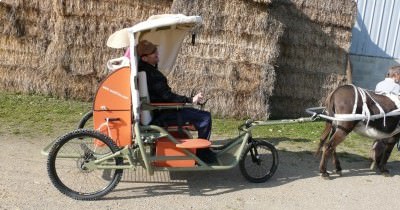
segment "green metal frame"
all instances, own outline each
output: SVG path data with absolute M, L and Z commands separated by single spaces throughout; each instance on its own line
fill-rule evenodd
M 220 151 L 217 152 L 217 159 L 226 153 L 233 150 L 234 154 L 234 161 L 227 165 L 209 165 L 200 159 L 188 149 L 181 149 L 185 154 L 187 156 L 150 156 L 147 151 L 145 143 L 142 137 L 148 137 L 156 139 L 163 137 L 165 137 L 175 144 L 179 143 L 177 139 L 169 134 L 166 130 L 158 126 L 151 125 L 149 126 L 138 126 L 138 122 L 134 124 L 135 133 L 141 132 L 139 130 L 151 131 L 155 131 L 144 135 L 136 135 L 134 143 L 132 147 L 126 146 L 116 153 L 108 155 L 102 155 L 102 158 L 84 164 L 85 167 L 91 170 L 96 169 L 131 169 L 140 165 L 145 168 L 149 175 L 153 175 L 155 171 L 184 171 L 219 170 L 226 170 L 235 167 L 238 163 L 243 149 L 247 143 L 248 138 L 251 136 L 251 132 L 245 132 L 228 142 L 228 146 Z M 161 167 L 153 166 L 151 163 L 155 161 L 163 161 L 166 160 L 195 160 L 197 164 L 193 167 Z M 106 161 L 111 160 L 116 157 L 122 157 L 129 162 L 123 165 L 108 165 Z M 139 152 L 140 152 L 141 160 L 135 159 L 133 154 Z
M 133 127 L 135 135 L 136 134 L 131 145 L 127 145 L 120 150 L 113 154 L 103 155 L 96 160 L 86 163 L 85 166 L 89 169 L 131 169 L 140 165 L 145 168 L 149 175 L 153 175 L 155 171 L 193 171 L 216 170 L 224 170 L 233 168 L 239 163 L 242 153 L 248 141 L 252 136 L 251 131 L 258 126 L 265 126 L 279 124 L 284 124 L 308 122 L 315 121 L 316 119 L 312 117 L 308 118 L 303 118 L 288 120 L 254 121 L 247 121 L 240 126 L 239 127 L 240 134 L 235 138 L 231 139 L 226 139 L 227 143 L 223 145 L 221 150 L 217 151 L 217 155 L 218 165 L 214 164 L 207 164 L 200 159 L 188 149 L 182 149 L 186 156 L 150 156 L 149 152 L 150 144 L 155 143 L 159 138 L 164 137 L 175 144 L 180 143 L 177 139 L 171 135 L 162 127 L 152 125 L 144 126 L 140 126 L 138 122 L 134 122 Z M 156 161 L 175 160 L 195 160 L 197 164 L 192 167 L 161 167 L 153 166 L 152 162 Z M 110 165 L 108 160 L 111 160 L 116 157 L 121 157 L 125 160 L 123 165 Z M 49 148 L 55 143 L 52 142 L 42 150 L 42 155 L 48 155 Z M 74 156 L 70 156 L 70 158 L 74 158 Z

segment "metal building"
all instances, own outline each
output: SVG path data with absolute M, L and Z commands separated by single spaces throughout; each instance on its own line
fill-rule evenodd
M 350 59 L 352 66 L 352 79 L 354 84 L 369 89 L 374 89 L 377 82 L 384 79 L 387 69 L 391 66 L 400 64 L 400 0 L 357 0 L 357 19 L 352 32 L 352 39 L 350 51 Z

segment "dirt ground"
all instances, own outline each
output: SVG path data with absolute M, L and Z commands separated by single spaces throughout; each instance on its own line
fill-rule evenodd
M 259 184 L 250 183 L 243 178 L 238 168 L 225 171 L 213 172 L 183 172 L 171 174 L 165 172 L 146 178 L 147 181 L 135 182 L 135 178 L 139 174 L 130 170 L 124 171 L 124 177 L 115 190 L 99 201 L 77 201 L 63 195 L 52 185 L 46 171 L 46 157 L 39 153 L 45 145 L 51 141 L 51 137 L 28 139 L 12 136 L 0 136 L 0 161 L 0 209 L 164 209 L 292 209 L 397 209 L 400 203 L 400 162 L 389 162 L 392 177 L 384 177 L 369 170 L 367 161 L 346 162 L 342 161 L 344 172 L 342 177 L 333 176 L 331 180 L 323 180 L 318 173 L 318 160 L 308 152 L 292 152 L 279 150 L 280 164 L 276 173 L 268 182 Z M 394 155 L 400 155 L 399 151 L 394 151 Z

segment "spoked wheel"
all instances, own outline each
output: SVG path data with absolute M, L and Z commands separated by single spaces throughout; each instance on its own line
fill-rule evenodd
M 123 171 L 122 169 L 95 169 L 94 161 L 116 152 L 119 150 L 113 141 L 108 137 L 94 130 L 79 129 L 69 133 L 58 139 L 51 149 L 48 156 L 47 169 L 50 178 L 54 186 L 62 193 L 72 198 L 79 200 L 95 200 L 105 195 L 114 189 L 121 179 Z M 102 164 L 113 165 L 123 165 L 123 157 L 116 157 L 109 160 Z
M 240 170 L 244 177 L 251 182 L 259 183 L 264 182 L 271 178 L 277 169 L 279 163 L 277 151 L 273 145 L 268 142 L 264 141 L 258 141 L 252 140 L 247 146 L 242 154 L 239 164 Z
M 93 119 L 92 121 L 93 115 L 93 111 L 90 111 L 86 113 L 82 118 L 78 124 L 78 129 L 81 129 L 86 127 L 87 128 L 93 128 Z

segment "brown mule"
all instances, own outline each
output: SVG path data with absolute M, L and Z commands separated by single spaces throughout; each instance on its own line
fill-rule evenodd
M 373 154 L 373 160 L 380 172 L 384 173 L 388 173 L 386 164 L 392 150 L 400 135 L 400 130 L 398 126 L 400 118 L 398 114 L 397 116 L 389 116 L 360 120 L 327 120 L 316 154 L 322 154 L 319 169 L 322 177 L 329 177 L 327 170 L 327 161 L 330 155 L 332 155 L 334 165 L 337 173 L 341 175 L 342 168 L 336 154 L 336 147 L 343 141 L 350 132 L 354 131 L 362 135 L 379 140 L 374 144 L 375 148 Z M 397 109 L 396 104 L 387 96 L 376 94 L 373 92 L 358 88 L 352 85 L 345 85 L 337 88 L 327 97 L 326 104 L 326 115 L 333 117 L 343 114 L 364 114 L 367 116 L 371 116 L 389 112 Z

